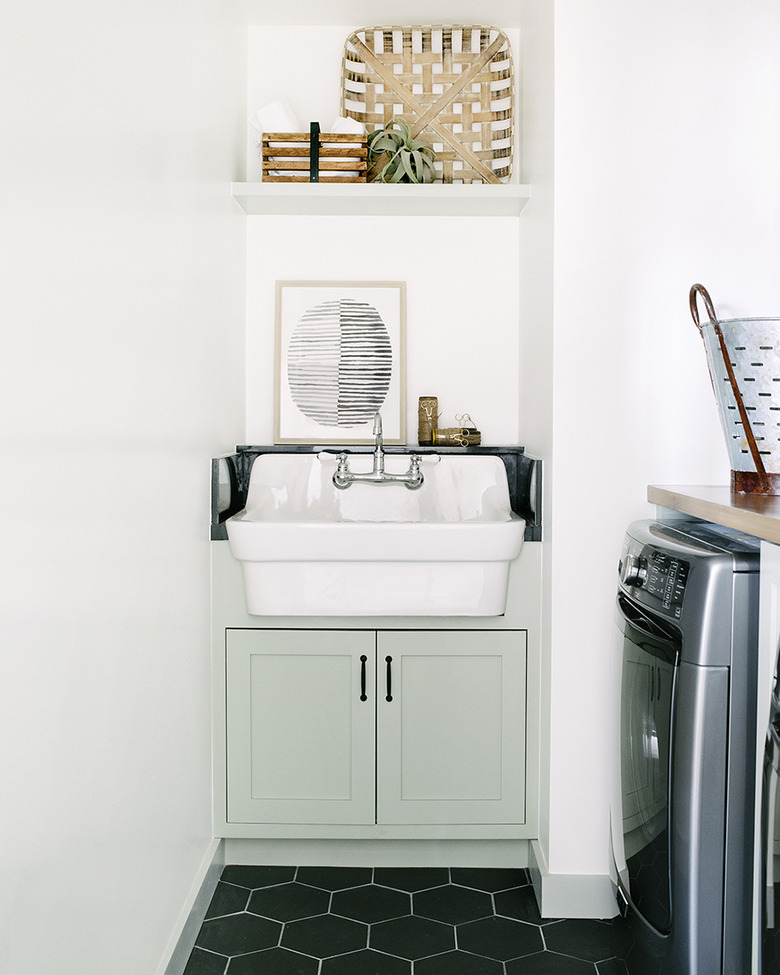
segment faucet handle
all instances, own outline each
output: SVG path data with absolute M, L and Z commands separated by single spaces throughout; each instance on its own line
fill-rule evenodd
M 418 488 L 423 484 L 424 476 L 421 470 L 421 456 L 414 453 L 410 455 L 410 464 L 407 473 L 406 487 L 413 490 Z
M 352 476 L 349 470 L 348 463 L 348 458 L 346 452 L 341 452 L 338 457 L 336 470 L 332 477 L 332 482 L 335 487 L 340 490 L 346 489 L 352 482 Z

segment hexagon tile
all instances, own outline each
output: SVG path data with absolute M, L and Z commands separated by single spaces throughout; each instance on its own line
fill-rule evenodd
M 624 960 L 631 943 L 622 921 L 546 920 L 541 919 L 526 870 L 461 868 L 381 868 L 229 866 L 224 869 L 185 971 L 185 975 L 628 975 Z

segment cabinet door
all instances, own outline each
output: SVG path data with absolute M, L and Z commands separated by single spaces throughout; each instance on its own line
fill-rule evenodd
M 377 818 L 380 823 L 422 824 L 521 823 L 525 820 L 526 633 L 521 631 L 411 632 L 379 632 L 377 648 Z M 391 690 L 387 694 L 388 669 Z
M 228 821 L 264 823 L 373 823 L 375 819 L 374 762 L 375 744 L 375 633 L 351 631 L 227 630 L 227 743 Z

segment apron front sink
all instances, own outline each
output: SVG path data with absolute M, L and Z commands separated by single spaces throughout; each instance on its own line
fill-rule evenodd
M 402 484 L 355 483 L 341 491 L 332 484 L 337 462 L 335 453 L 314 454 L 265 454 L 257 457 L 252 468 L 246 507 L 225 522 L 232 554 L 241 562 L 248 612 L 254 615 L 295 616 L 495 616 L 505 611 L 509 564 L 520 555 L 526 522 L 511 510 L 505 466 L 497 456 L 422 456 L 424 483 L 412 492 Z M 385 458 L 388 473 L 402 473 L 409 468 L 409 455 L 393 454 Z M 350 455 L 350 468 L 357 473 L 371 471 L 371 455 Z

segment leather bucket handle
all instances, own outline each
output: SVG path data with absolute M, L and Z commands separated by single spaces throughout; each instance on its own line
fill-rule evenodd
M 691 286 L 689 294 L 689 302 L 692 318 L 697 328 L 701 329 L 697 299 L 700 295 L 704 302 L 705 308 L 710 322 L 716 323 L 717 319 L 712 300 L 707 290 L 703 285 L 697 283 Z

